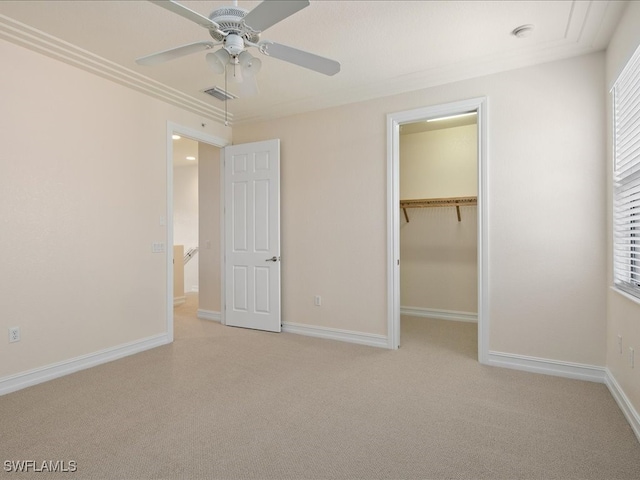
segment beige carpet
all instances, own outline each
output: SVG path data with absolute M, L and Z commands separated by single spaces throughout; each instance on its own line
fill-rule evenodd
M 476 325 L 403 317 L 403 348 L 393 351 L 289 334 L 273 334 L 233 328 L 195 318 L 194 295 L 187 304 L 176 309 L 175 343 L 0 397 L 0 460 L 61 460 L 77 462 L 77 473 L 48 475 L 57 478 L 96 479 L 526 479 L 640 479 L 640 445 L 604 385 L 481 366 L 476 362 Z M 0 478 L 43 478 L 44 473 L 18 474 L 0 470 Z

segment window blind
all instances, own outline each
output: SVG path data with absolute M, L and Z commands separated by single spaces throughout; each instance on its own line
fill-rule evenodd
M 614 167 L 613 184 L 614 200 L 613 205 L 614 253 L 614 283 L 616 287 L 640 299 L 640 47 L 628 63 L 613 87 L 614 123 Z

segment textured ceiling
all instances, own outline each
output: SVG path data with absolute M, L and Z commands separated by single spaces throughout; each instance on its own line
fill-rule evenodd
M 340 61 L 342 68 L 337 75 L 329 77 L 250 51 L 264 62 L 258 76 L 259 94 L 230 101 L 227 108 L 233 123 L 266 119 L 380 97 L 604 49 L 624 9 L 626 2 L 580 1 L 341 1 L 319 0 L 265 31 L 261 37 Z M 189 103 L 191 98 L 213 111 L 224 112 L 224 103 L 203 93 L 206 88 L 224 85 L 224 76 L 212 73 L 205 61 L 205 51 L 153 67 L 138 66 L 134 61 L 138 57 L 188 43 L 210 39 L 208 32 L 202 27 L 147 1 L 76 1 L 0 1 L 0 37 L 36 49 L 83 67 L 80 63 L 103 63 L 103 69 L 118 65 L 120 76 L 136 75 L 140 82 L 156 82 L 183 95 L 176 102 Z M 207 1 L 184 1 L 184 5 L 206 16 L 213 10 L 233 2 Z M 536 28 L 531 36 L 519 39 L 510 34 L 513 29 L 524 24 L 533 24 Z M 260 2 L 240 0 L 237 5 L 251 11 Z M 67 50 L 66 59 L 51 47 L 45 48 L 44 44 L 56 45 L 57 50 Z M 230 83 L 227 89 L 240 95 Z

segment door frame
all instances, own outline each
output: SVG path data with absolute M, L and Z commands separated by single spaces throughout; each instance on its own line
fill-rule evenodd
M 166 205 L 166 261 L 167 282 L 166 287 L 166 320 L 167 336 L 170 343 L 174 341 L 173 282 L 173 231 L 174 227 L 173 216 L 174 188 L 173 165 L 173 141 L 172 136 L 175 134 L 222 149 L 232 142 L 182 125 L 167 121 L 167 145 L 166 172 L 167 176 Z M 220 185 L 221 211 L 220 226 L 221 239 L 224 242 L 224 216 L 222 212 L 224 205 L 224 176 L 221 174 Z M 222 259 L 224 255 L 224 244 L 223 242 L 221 250 L 221 288 L 224 292 L 224 276 Z M 222 173 L 224 164 L 221 151 L 220 167 Z M 224 309 L 221 309 L 222 322 L 224 325 Z
M 399 133 L 401 125 L 451 115 L 477 110 L 478 140 L 478 159 L 477 163 L 478 183 L 478 205 L 477 209 L 478 221 L 477 243 L 478 263 L 478 362 L 488 365 L 489 357 L 489 340 L 488 263 L 489 259 L 488 238 L 488 168 L 487 149 L 488 145 L 487 124 L 487 97 L 479 97 L 455 102 L 430 106 L 388 114 L 387 119 L 387 293 L 388 302 L 387 325 L 388 348 L 397 349 L 400 344 L 400 212 L 399 204 L 400 198 L 399 174 L 400 170 Z

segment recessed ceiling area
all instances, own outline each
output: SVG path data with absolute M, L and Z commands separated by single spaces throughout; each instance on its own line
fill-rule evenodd
M 321 0 L 315 2 L 263 31 L 260 39 L 274 41 L 338 61 L 342 65 L 339 73 L 329 76 L 262 54 L 255 47 L 247 50 L 263 64 L 256 77 L 258 92 L 244 96 L 238 85 L 229 84 L 227 90 L 240 97 L 227 103 L 230 125 L 285 116 L 422 89 L 479 76 L 604 50 L 627 2 L 615 1 L 560 0 L 484 1 Z M 0 37 L 83 68 L 136 84 L 153 96 L 181 92 L 180 102 L 186 108 L 218 121 L 224 118 L 224 103 L 203 91 L 214 86 L 225 89 L 224 75 L 216 74 L 206 62 L 206 50 L 158 65 L 144 66 L 136 64 L 136 58 L 182 45 L 213 40 L 205 28 L 149 1 L 4 1 L 0 1 Z M 204 16 L 221 7 L 232 5 L 232 1 L 186 1 L 179 3 Z M 238 0 L 236 5 L 250 11 L 262 2 Z M 533 25 L 528 36 L 514 36 L 514 28 Z

